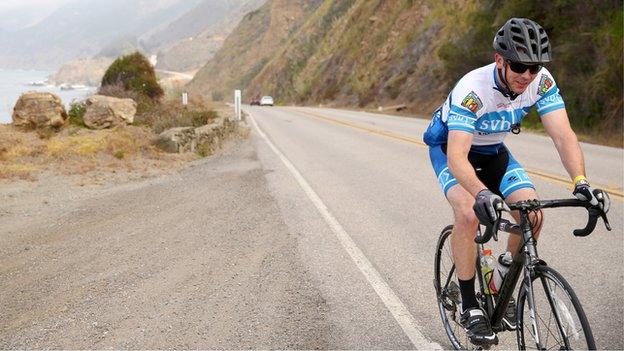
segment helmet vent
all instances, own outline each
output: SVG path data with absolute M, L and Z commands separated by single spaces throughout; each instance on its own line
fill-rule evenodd
M 529 19 L 523 18 L 511 18 L 499 29 L 494 38 L 493 45 L 496 52 L 508 60 L 515 62 L 521 62 L 525 64 L 543 64 L 551 61 L 551 45 L 545 29 L 537 23 Z

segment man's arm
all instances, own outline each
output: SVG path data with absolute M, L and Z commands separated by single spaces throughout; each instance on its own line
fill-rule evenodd
M 585 168 L 583 155 L 576 135 L 570 125 L 567 113 L 565 109 L 559 109 L 548 113 L 541 117 L 542 123 L 546 131 L 553 141 L 563 164 L 572 179 L 578 176 L 585 176 Z
M 450 130 L 448 135 L 447 154 L 449 170 L 458 181 L 461 186 L 465 189 L 473 196 L 486 187 L 478 178 L 472 166 L 468 160 L 468 154 L 472 144 L 473 136 L 472 134 L 461 131 Z

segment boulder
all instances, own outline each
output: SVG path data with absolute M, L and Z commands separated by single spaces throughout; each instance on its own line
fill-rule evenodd
M 57 95 L 47 92 L 28 92 L 21 95 L 14 107 L 12 118 L 15 126 L 31 129 L 37 129 L 51 127 L 58 128 L 62 126 L 67 118 L 67 113 L 60 99 Z
M 155 145 L 164 151 L 172 153 L 191 152 L 195 152 L 196 140 L 195 128 L 191 127 L 178 127 L 169 129 L 159 134 L 155 141 Z
M 123 124 L 129 124 L 133 123 L 137 105 L 135 101 L 131 99 L 123 99 L 101 95 L 94 95 L 87 98 L 85 102 L 86 110 L 84 117 L 84 122 L 87 127 L 94 129 L 100 129 L 109 128 Z

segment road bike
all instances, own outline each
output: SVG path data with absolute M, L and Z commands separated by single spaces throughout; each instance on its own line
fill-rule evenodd
M 482 231 L 480 227 L 475 239 L 477 247 L 476 274 L 479 282 L 476 295 L 481 306 L 486 313 L 495 332 L 516 331 L 517 345 L 519 349 L 536 349 L 540 350 L 563 349 L 595 349 L 596 345 L 589 323 L 577 296 L 568 282 L 556 271 L 539 258 L 535 239 L 533 233 L 536 223 L 531 223 L 529 214 L 546 208 L 569 207 L 583 207 L 587 209 L 589 217 L 585 228 L 572 231 L 575 236 L 588 236 L 595 228 L 598 217 L 602 218 L 607 230 L 611 230 L 606 213 L 584 201 L 576 199 L 562 199 L 560 200 L 529 200 L 508 204 L 510 210 L 518 210 L 521 220 L 519 225 L 503 219 Z M 450 238 L 453 225 L 450 225 L 443 229 L 438 240 L 435 258 L 435 277 L 434 282 L 440 314 L 447 334 L 454 348 L 459 349 L 478 348 L 470 343 L 460 322 L 460 309 L 461 297 L 452 254 Z M 492 237 L 498 241 L 498 230 L 524 238 L 518 252 L 513 255 L 513 262 L 504 278 L 496 295 L 489 293 L 488 284 L 483 277 L 480 262 L 484 246 Z M 503 322 L 517 283 L 522 280 L 517 293 L 515 314 L 516 318 L 516 326 Z

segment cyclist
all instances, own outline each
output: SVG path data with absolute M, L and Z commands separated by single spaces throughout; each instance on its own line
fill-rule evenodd
M 583 155 L 576 136 L 570 126 L 563 99 L 552 75 L 543 65 L 552 59 L 551 46 L 546 32 L 538 23 L 526 18 L 511 18 L 496 32 L 493 44 L 495 51 L 493 63 L 469 72 L 460 79 L 443 104 L 433 114 L 431 123 L 424 135 L 424 141 L 429 147 L 430 157 L 435 173 L 454 214 L 454 224 L 451 241 L 461 295 L 461 321 L 471 342 L 477 345 L 496 344 L 498 340 L 475 296 L 475 272 L 476 246 L 474 240 L 479 222 L 485 225 L 493 225 L 501 212 L 496 210 L 506 206 L 504 200 L 512 202 L 538 198 L 534 186 L 521 165 L 516 161 L 503 142 L 509 132 L 519 133 L 519 123 L 532 107 L 536 108 L 544 128 L 553 141 L 564 166 L 574 182 L 574 195 L 578 198 L 600 207 L 606 212 L 609 206 L 608 196 L 600 189 L 593 189 L 586 179 Z M 521 238 L 510 235 L 507 245 L 509 252 L 517 252 Z M 541 213 L 532 214 L 531 223 L 535 223 L 535 234 L 539 233 L 543 217 Z M 505 321 L 510 327 L 515 328 L 515 317 L 511 309 Z

